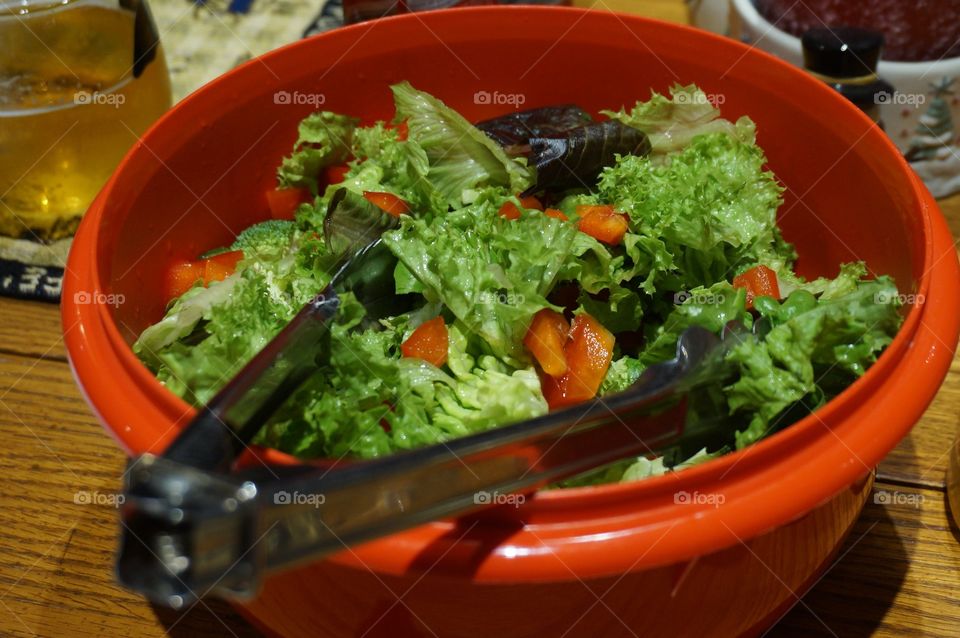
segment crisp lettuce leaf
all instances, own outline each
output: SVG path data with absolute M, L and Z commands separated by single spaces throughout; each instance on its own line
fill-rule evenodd
M 698 287 L 687 293 L 680 293 L 674 296 L 675 307 L 662 324 L 649 331 L 646 346 L 639 355 L 639 359 L 646 366 L 673 358 L 676 353 L 676 344 L 682 332 L 692 326 L 699 326 L 719 334 L 730 321 L 748 322 L 746 307 L 746 294 L 744 290 L 733 288 L 728 282 L 722 282 L 709 287 Z
M 625 124 L 644 131 L 650 139 L 654 154 L 677 151 L 687 146 L 695 136 L 710 133 L 720 133 L 733 136 L 738 134 L 736 126 L 729 121 L 721 118 L 719 109 L 714 107 L 705 93 L 694 85 L 683 86 L 676 84 L 670 88 L 670 98 L 652 91 L 650 100 L 638 102 L 630 111 L 623 109 L 619 111 L 601 111 L 606 115 Z
M 728 453 L 729 449 L 724 449 L 714 452 L 709 452 L 704 448 L 685 460 L 673 465 L 667 465 L 663 457 L 657 457 L 650 459 L 643 457 L 638 458 L 624 470 L 623 475 L 620 480 L 624 482 L 635 481 L 664 474 L 669 471 L 677 472 L 706 462 Z
M 278 183 L 281 188 L 296 187 L 309 188 L 314 195 L 318 192 L 318 176 L 324 167 L 345 162 L 350 153 L 353 133 L 360 120 L 331 112 L 322 111 L 314 113 L 302 120 L 298 127 L 298 138 L 294 146 L 292 154 L 283 159 L 277 171 Z
M 473 355 L 470 351 L 483 349 L 470 347 L 471 339 L 476 339 L 465 324 L 456 321 L 450 328 L 450 341 L 448 365 L 454 380 L 443 380 L 442 385 L 435 384 L 437 409 L 433 411 L 433 421 L 443 425 L 445 432 L 463 428 L 465 433 L 474 433 L 516 421 L 532 418 L 546 413 L 549 409 L 541 392 L 539 377 L 532 367 L 514 368 L 491 355 L 485 354 Z
M 767 265 L 776 271 L 781 294 L 786 297 L 796 290 L 803 290 L 817 296 L 822 299 L 831 299 L 848 294 L 856 290 L 859 281 L 869 273 L 864 262 L 851 262 L 841 265 L 839 274 L 834 278 L 821 277 L 809 282 L 793 273 L 789 265 L 783 263 Z
M 384 123 L 378 122 L 374 126 L 358 129 L 354 134 L 353 154 L 356 159 L 342 186 L 352 188 L 358 192 L 367 191 L 390 192 L 399 196 L 410 205 L 413 213 L 418 216 L 425 216 L 445 213 L 448 207 L 443 195 L 429 179 L 430 165 L 427 153 L 421 145 L 412 140 L 400 140 L 396 129 L 387 127 Z
M 386 233 L 383 239 L 404 265 L 423 285 L 427 300 L 440 300 L 463 323 L 483 337 L 496 356 L 526 358 L 521 342 L 534 313 L 550 305 L 546 299 L 564 265 L 571 257 L 571 248 L 577 232 L 571 224 L 552 219 L 537 211 L 526 211 L 518 220 L 507 220 L 496 213 L 508 197 L 503 191 L 490 190 L 470 206 L 430 220 L 405 217 L 400 229 Z
M 257 441 L 302 457 L 341 457 L 348 454 L 363 458 L 373 458 L 401 450 L 425 446 L 544 414 L 547 410 L 536 372 L 531 368 L 514 369 L 492 356 L 474 351 L 478 341 L 462 323 L 450 325 L 449 363 L 442 370 L 420 360 L 401 358 L 399 347 L 409 323 L 406 317 L 388 320 L 382 329 L 356 331 L 356 323 L 340 322 L 333 330 L 331 364 L 316 373 L 259 436 Z M 346 304 L 355 303 L 348 295 Z
M 428 179 L 454 208 L 462 205 L 464 191 L 486 186 L 500 186 L 519 193 L 531 184 L 531 171 L 518 161 L 510 159 L 498 145 L 458 113 L 445 105 L 438 99 L 403 82 L 392 87 L 396 104 L 396 121 L 407 121 L 410 139 L 418 143 L 426 153 L 430 165 Z
M 742 263 L 756 263 L 759 254 L 769 252 L 779 239 L 775 216 L 781 201 L 781 188 L 771 172 L 764 170 L 765 156 L 755 144 L 719 134 L 697 136 L 688 147 L 673 156 L 664 164 L 656 164 L 648 158 L 629 156 L 621 158 L 615 166 L 605 170 L 599 184 L 599 198 L 630 214 L 632 233 L 662 241 L 670 258 L 659 256 L 661 266 L 671 265 L 678 271 L 675 280 L 686 290 L 728 279 Z M 664 277 L 655 275 L 646 285 L 663 290 Z
M 202 286 L 199 282 L 176 300 L 161 320 L 145 329 L 133 345 L 134 352 L 143 359 L 156 365 L 160 364 L 157 354 L 172 344 L 190 335 L 200 321 L 208 321 L 214 309 L 228 301 L 234 288 L 240 280 L 240 275 L 236 273 L 222 281 L 213 283 L 208 287 Z
M 639 359 L 626 355 L 613 360 L 601 385 L 599 391 L 600 396 L 617 393 L 627 389 L 639 379 L 646 367 Z
M 170 390 L 194 405 L 205 403 L 268 342 L 283 328 L 302 306 L 329 282 L 328 269 L 332 262 L 325 252 L 322 242 L 312 234 L 294 234 L 285 250 L 271 243 L 278 237 L 251 233 L 246 241 L 260 237 L 263 243 L 246 245 L 249 251 L 255 245 L 261 247 L 256 259 L 245 259 L 237 273 L 223 281 L 213 283 L 207 288 L 195 287 L 179 298 L 161 321 L 144 331 L 134 346 L 135 351 Z
M 398 196 L 410 206 L 412 215 L 428 217 L 444 213 L 449 209 L 446 200 L 427 178 L 430 167 L 425 151 L 415 141 L 399 139 L 397 130 L 389 127 L 384 122 L 378 122 L 371 126 L 355 129 L 352 135 L 351 153 L 354 159 L 349 163 L 347 172 L 342 182 L 328 186 L 322 197 L 309 206 L 302 206 L 298 212 L 298 222 L 303 229 L 321 228 L 331 198 L 337 190 L 344 188 L 358 195 L 368 192 L 387 192 Z
M 844 373 L 849 382 L 862 374 L 890 342 L 901 322 L 897 306 L 897 288 L 889 278 L 882 277 L 875 280 L 861 281 L 852 292 L 828 299 L 819 299 L 808 311 L 795 313 L 788 320 L 783 320 L 782 305 L 789 303 L 793 295 L 775 309 L 768 308 L 764 314 L 778 321 L 762 341 L 748 340 L 733 349 L 726 359 L 738 368 L 738 379 L 726 388 L 729 405 L 732 411 L 750 414 L 749 426 L 735 437 L 738 449 L 753 443 L 778 424 L 775 419 L 784 409 L 810 395 L 817 395 L 819 381 L 828 373 Z

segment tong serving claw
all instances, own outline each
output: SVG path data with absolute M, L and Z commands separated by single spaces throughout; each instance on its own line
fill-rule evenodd
M 343 190 L 332 197 L 324 227 L 328 246 L 342 256 L 328 287 L 316 297 L 205 406 L 161 455 L 145 454 L 130 461 L 126 475 L 117 575 L 121 583 L 153 601 L 177 608 L 204 596 L 247 597 L 255 596 L 267 574 L 432 520 L 487 506 L 494 494 L 532 490 L 632 456 L 651 455 L 679 445 L 687 452 L 723 445 L 731 432 L 721 419 L 686 419 L 689 390 L 722 371 L 723 352 L 747 333 L 744 326 L 732 321 L 722 338 L 700 327 L 689 328 L 680 335 L 674 359 L 649 367 L 627 391 L 488 431 L 375 460 L 235 470 L 234 463 L 266 421 L 316 368 L 329 349 L 330 325 L 340 304 L 337 290 L 350 290 L 373 319 L 405 311 L 395 292 L 393 273 L 396 260 L 379 237 L 398 222 Z
M 240 449 L 221 433 L 213 437 L 215 453 L 194 455 L 178 440 L 163 456 L 144 455 L 132 461 L 126 477 L 122 536 L 117 568 L 121 583 L 158 603 L 179 607 L 205 595 L 245 598 L 255 595 L 267 573 L 309 561 L 356 544 L 434 520 L 484 507 L 491 499 L 487 496 L 535 489 L 622 459 L 658 452 L 681 443 L 693 450 L 717 443 L 730 429 L 703 419 L 685 423 L 688 392 L 716 371 L 728 345 L 741 339 L 746 330 L 732 325 L 722 339 L 700 327 L 689 328 L 679 337 L 675 359 L 648 367 L 636 384 L 624 392 L 481 433 L 376 460 L 350 462 L 327 467 L 274 468 L 276 477 L 260 470 L 230 473 L 226 463 Z M 189 445 L 211 445 L 198 436 L 187 436 Z M 320 307 L 337 297 L 329 288 Z

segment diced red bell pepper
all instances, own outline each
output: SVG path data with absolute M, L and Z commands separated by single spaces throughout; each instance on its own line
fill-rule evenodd
M 577 207 L 577 213 L 580 218 L 578 222 L 578 229 L 602 242 L 612 245 L 619 245 L 628 229 L 628 215 L 617 213 L 613 207 L 604 205 L 598 206 L 582 205 Z
M 204 269 L 203 276 L 204 284 L 208 285 L 213 282 L 224 280 L 235 272 L 237 264 L 244 257 L 243 252 L 238 250 L 217 254 L 202 261 Z
M 558 378 L 547 376 L 541 381 L 544 395 L 551 409 L 576 404 L 595 397 L 612 361 L 615 338 L 613 334 L 604 328 L 600 322 L 583 312 L 575 317 L 564 351 L 568 369 L 564 375 Z
M 395 217 L 399 217 L 410 212 L 410 207 L 405 201 L 395 194 L 387 192 L 364 192 L 364 198 L 388 214 Z
M 569 221 L 569 219 L 565 213 L 558 209 L 553 208 L 549 208 L 544 211 L 545 216 L 563 221 Z
M 559 377 L 566 373 L 568 368 L 564 350 L 570 328 L 563 314 L 547 308 L 536 313 L 524 339 L 524 344 L 540 365 L 544 372 L 553 377 Z
M 213 282 L 224 280 L 235 272 L 237 264 L 244 256 L 242 251 L 237 250 L 217 254 L 209 258 L 196 261 L 176 262 L 168 268 L 165 279 L 165 293 L 168 301 L 180 296 L 190 289 L 199 280 L 206 286 Z
M 512 201 L 508 200 L 501 207 L 498 212 L 499 215 L 504 218 L 510 220 L 518 220 L 521 216 L 521 211 Z
M 401 351 L 404 357 L 421 359 L 437 367 L 441 367 L 447 360 L 449 341 L 448 329 L 442 317 L 439 316 L 420 325 L 413 332 L 401 345 Z
M 544 210 L 544 206 L 538 198 L 534 196 L 530 196 L 526 197 L 520 198 L 521 205 L 526 209 L 532 209 L 542 211 Z
M 323 174 L 323 180 L 326 185 L 330 185 L 342 183 L 350 169 L 349 165 L 343 164 L 342 164 L 325 167 Z
M 196 261 L 176 262 L 167 270 L 165 281 L 165 298 L 169 301 L 180 296 L 192 287 L 198 280 L 202 281 L 204 278 L 204 266 L 203 262 Z
M 294 215 L 300 204 L 305 203 L 310 201 L 311 195 L 309 190 L 301 188 L 284 188 L 267 191 L 266 196 L 268 206 L 273 219 L 284 220 L 290 220 L 294 219 Z
M 781 296 L 776 272 L 764 265 L 758 265 L 735 277 L 732 282 L 733 288 L 742 288 L 746 290 L 746 307 L 749 309 L 753 307 L 753 302 L 756 297 L 768 296 L 778 300 Z

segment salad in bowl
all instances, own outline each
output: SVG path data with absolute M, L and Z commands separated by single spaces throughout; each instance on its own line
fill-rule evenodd
M 901 323 L 900 296 L 892 280 L 858 262 L 841 264 L 836 277 L 806 280 L 794 272 L 796 253 L 776 226 L 783 191 L 755 140 L 755 126 L 749 118 L 727 121 L 696 86 L 679 86 L 622 110 L 590 114 L 571 104 L 535 109 L 473 124 L 434 97 L 403 82 L 392 87 L 396 109 L 394 120 L 363 125 L 349 114 L 315 111 L 300 123 L 297 143 L 277 169 L 277 188 L 267 194 L 271 219 L 246 228 L 232 243 L 172 266 L 166 277 L 167 312 L 139 336 L 133 350 L 167 388 L 193 405 L 203 405 L 292 319 L 299 309 L 326 287 L 351 243 L 377 215 L 391 218 L 393 227 L 381 236 L 397 263 L 390 273 L 397 311 L 376 319 L 348 292 L 342 295 L 327 358 L 259 432 L 256 442 L 303 459 L 380 457 L 536 417 L 555 409 L 617 393 L 633 385 L 648 367 L 674 357 L 679 335 L 693 325 L 720 334 L 734 321 L 751 331 L 724 353 L 721 367 L 695 394 L 693 418 L 722 418 L 726 435 L 713 447 L 631 459 L 562 483 L 571 486 L 634 480 L 683 468 L 747 446 L 814 411 L 863 374 L 892 339 Z

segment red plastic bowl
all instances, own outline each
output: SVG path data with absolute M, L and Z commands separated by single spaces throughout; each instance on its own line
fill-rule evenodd
M 154 380 L 128 347 L 136 334 L 162 315 L 161 276 L 167 263 L 229 242 L 235 232 L 267 216 L 262 194 L 273 184 L 275 166 L 294 140 L 296 124 L 312 106 L 274 99 L 278 91 L 325 96 L 324 108 L 374 119 L 393 115 L 388 84 L 407 79 L 476 120 L 509 110 L 498 95 L 522 95 L 525 107 L 572 101 L 594 110 L 629 104 L 675 82 L 695 82 L 717 99 L 730 119 L 747 114 L 755 120 L 772 168 L 788 188 L 780 216 L 785 235 L 798 246 L 802 273 L 834 275 L 840 262 L 863 258 L 874 272 L 891 274 L 911 301 L 903 328 L 873 369 L 822 410 L 751 448 L 690 470 L 637 483 L 538 494 L 517 510 L 502 509 L 455 521 L 441 521 L 339 553 L 324 561 L 270 578 L 262 595 L 242 608 L 261 628 L 279 635 L 499 636 L 738 635 L 758 632 L 796 601 L 842 541 L 869 493 L 872 469 L 918 420 L 946 373 L 960 329 L 960 276 L 952 240 L 935 203 L 881 130 L 821 82 L 767 55 L 701 31 L 635 17 L 568 9 L 480 8 L 399 17 L 345 28 L 288 46 L 230 72 L 180 103 L 130 152 L 86 216 L 73 247 L 64 287 L 63 318 L 67 348 L 78 380 L 105 425 L 128 452 L 160 451 L 193 411 Z M 120 305 L 77 303 L 100 295 L 115 294 Z

